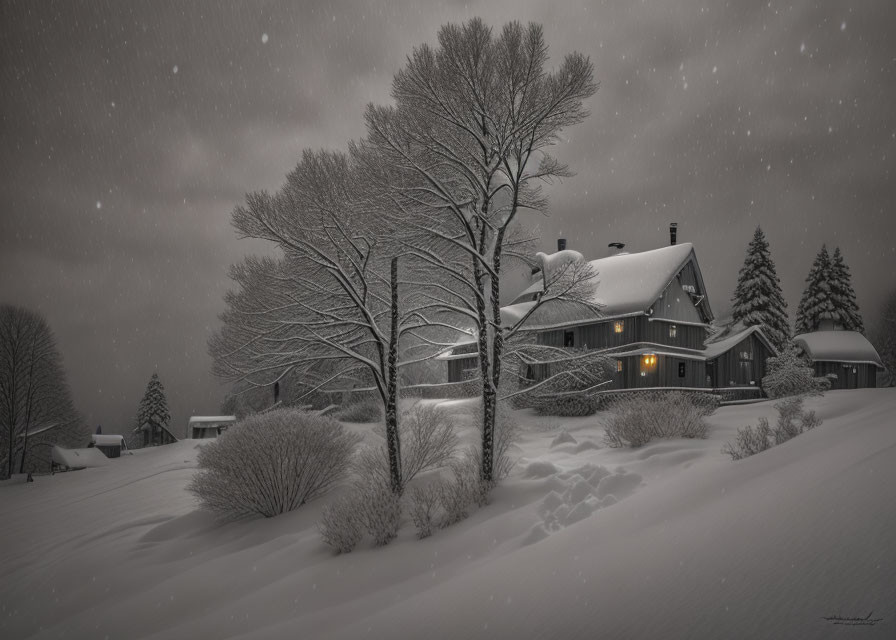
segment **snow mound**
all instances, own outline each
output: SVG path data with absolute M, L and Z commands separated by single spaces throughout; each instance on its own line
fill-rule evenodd
M 552 463 L 547 461 L 537 460 L 527 465 L 523 472 L 523 477 L 530 478 L 544 478 L 559 472 L 559 469 Z
M 551 443 L 549 447 L 553 448 L 565 443 L 573 444 L 577 444 L 578 441 L 570 434 L 563 428 L 558 435 L 554 439 Z

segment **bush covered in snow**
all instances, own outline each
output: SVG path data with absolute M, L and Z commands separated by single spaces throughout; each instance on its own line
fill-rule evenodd
M 697 397 L 704 394 L 690 394 L 675 392 L 643 392 L 643 393 L 620 395 L 615 398 L 610 406 L 610 415 L 606 422 L 605 443 L 611 447 L 640 447 L 654 438 L 669 438 L 673 437 L 694 438 L 705 438 L 708 428 L 705 418 L 715 410 L 715 405 L 712 401 Z
M 378 422 L 383 419 L 383 410 L 381 402 L 377 400 L 354 400 L 333 413 L 333 417 L 339 421 L 357 423 L 367 423 Z
M 237 517 L 252 515 L 271 517 L 290 511 L 323 494 L 347 474 L 359 437 L 346 431 L 342 425 L 331 419 L 306 413 L 296 409 L 281 409 L 266 413 L 252 415 L 231 427 L 215 441 L 203 446 L 198 457 L 198 471 L 187 488 L 198 497 L 202 506 L 224 516 Z
M 436 522 L 436 518 L 443 486 L 443 482 L 438 481 L 413 487 L 408 494 L 408 508 L 413 522 L 417 530 L 418 538 L 422 539 L 431 535 Z
M 816 415 L 814 411 L 807 411 L 803 409 L 803 401 L 801 397 L 786 399 L 774 405 L 779 414 L 777 422 L 773 430 L 766 418 L 760 418 L 757 428 L 749 426 L 739 429 L 734 443 L 728 443 L 723 447 L 722 452 L 731 456 L 734 461 L 745 458 L 787 441 L 806 431 L 814 428 L 823 422 Z
M 807 363 L 793 343 L 789 343 L 779 356 L 767 358 L 767 374 L 762 380 L 762 388 L 769 397 L 775 399 L 790 396 L 810 394 L 820 394 L 831 388 L 831 381 L 823 377 L 815 377 L 813 369 Z
M 356 503 L 359 509 L 359 514 L 366 530 L 373 540 L 376 546 L 384 546 L 396 537 L 401 525 L 401 501 L 399 496 L 392 492 L 388 484 L 360 482 L 355 487 L 357 499 Z
M 326 543 L 338 553 L 350 553 L 364 536 L 364 528 L 362 519 L 358 517 L 357 494 L 351 493 L 332 502 L 324 507 L 318 527 L 318 531 Z
M 415 404 L 410 410 L 402 413 L 399 420 L 399 435 L 401 454 L 401 467 L 402 485 L 404 486 L 420 473 L 444 466 L 450 461 L 456 450 L 458 441 L 453 420 L 446 410 L 431 404 Z M 364 448 L 358 457 L 356 466 L 360 476 L 374 479 L 388 486 L 390 482 L 388 451 L 385 442 L 380 446 Z M 385 439 L 385 429 L 381 425 L 375 430 Z

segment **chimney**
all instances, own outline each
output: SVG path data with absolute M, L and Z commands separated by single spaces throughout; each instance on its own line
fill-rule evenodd
M 670 234 L 670 245 L 677 245 L 677 223 L 671 223 L 669 228 Z
M 611 255 L 621 255 L 625 246 L 624 243 L 617 242 L 613 242 L 608 244 L 608 248 L 612 248 L 616 251 Z
M 558 252 L 566 250 L 567 246 L 567 240 L 564 238 L 559 238 L 557 241 L 557 248 Z

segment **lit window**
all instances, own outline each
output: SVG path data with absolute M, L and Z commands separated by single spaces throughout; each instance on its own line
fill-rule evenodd
M 617 360 L 616 371 L 618 372 L 622 372 L 623 370 L 623 361 L 621 360 Z
M 674 325 L 670 325 L 669 330 L 669 338 L 673 338 L 677 337 L 677 325 L 672 324 Z
M 640 366 L 642 376 L 646 375 L 648 372 L 652 372 L 656 370 L 657 358 L 656 354 L 645 354 L 641 359 L 641 368 Z
M 739 353 L 740 360 L 745 361 L 752 361 L 753 357 L 752 352 L 750 351 L 743 351 Z
M 618 334 L 623 333 L 624 327 L 624 321 L 615 321 L 614 324 L 614 332 Z

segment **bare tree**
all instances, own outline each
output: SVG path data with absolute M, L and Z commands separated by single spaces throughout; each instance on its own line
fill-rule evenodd
M 10 305 L 0 305 L 0 426 L 3 442 L 0 474 L 8 478 L 14 471 L 17 458 L 20 473 L 25 472 L 29 449 L 40 443 L 74 443 L 87 434 L 86 426 L 74 407 L 54 335 L 41 315 L 23 308 Z
M 300 376 L 309 393 L 340 383 L 370 384 L 384 404 L 392 490 L 399 494 L 403 490 L 397 408 L 399 338 L 404 332 L 425 331 L 428 324 L 420 304 L 414 302 L 412 288 L 403 288 L 399 305 L 399 246 L 392 242 L 379 205 L 346 153 L 307 151 L 278 194 L 254 193 L 247 197 L 247 206 L 235 209 L 233 223 L 242 236 L 272 241 L 282 250 L 282 258 L 248 258 L 230 271 L 240 290 L 227 294 L 222 330 L 212 337 L 210 344 L 216 375 L 252 386 L 268 386 L 291 374 Z
M 483 398 L 482 475 L 485 482 L 492 480 L 495 414 L 504 345 L 509 328 L 502 321 L 500 309 L 500 279 L 503 261 L 516 242 L 511 232 L 521 210 L 547 211 L 547 203 L 539 184 L 571 175 L 569 169 L 546 153 L 558 141 L 561 130 L 582 121 L 588 114 L 582 103 L 596 91 L 591 61 L 579 53 L 568 54 L 555 72 L 545 71 L 548 56 L 541 26 L 508 23 L 497 37 L 479 18 L 462 25 L 446 25 L 439 31 L 437 48 L 423 45 L 415 49 L 393 82 L 394 107 L 369 106 L 365 114 L 369 136 L 362 147 L 374 148 L 380 163 L 403 176 L 389 183 L 394 206 L 406 229 L 415 229 L 454 251 L 449 261 L 421 242 L 417 256 L 445 269 L 463 292 L 465 302 L 454 302 L 452 310 L 468 318 L 477 336 Z

